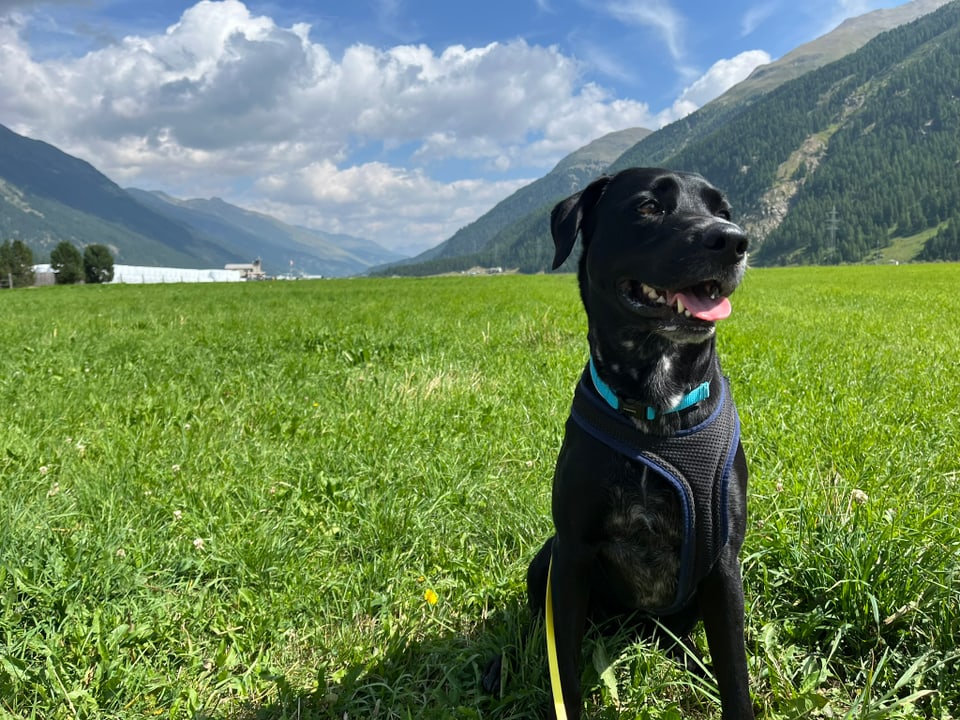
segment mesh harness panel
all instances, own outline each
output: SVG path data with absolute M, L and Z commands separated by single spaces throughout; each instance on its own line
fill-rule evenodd
M 725 378 L 721 376 L 721 399 L 711 416 L 698 425 L 666 437 L 648 435 L 640 432 L 628 417 L 612 409 L 597 392 L 587 369 L 576 387 L 570 416 L 585 432 L 625 457 L 643 464 L 663 478 L 678 494 L 682 511 L 683 535 L 677 591 L 673 604 L 667 608 L 647 608 L 651 612 L 666 615 L 681 609 L 688 603 L 697 585 L 715 564 L 729 537 L 727 504 L 729 478 L 740 437 L 740 421 Z

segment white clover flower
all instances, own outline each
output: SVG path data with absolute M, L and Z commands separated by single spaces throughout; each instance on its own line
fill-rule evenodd
M 193 540 L 193 544 L 196 550 L 204 550 L 204 540 L 198 537 Z
M 850 497 L 851 501 L 861 505 L 866 503 L 869 499 L 868 495 L 862 490 L 858 489 L 851 490 Z

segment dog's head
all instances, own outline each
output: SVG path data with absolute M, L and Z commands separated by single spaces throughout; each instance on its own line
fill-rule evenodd
M 601 177 L 580 192 L 559 203 L 552 212 L 551 226 L 556 252 L 552 266 L 557 269 L 571 253 L 579 233 L 583 247 L 579 268 L 580 292 L 592 326 L 597 322 L 607 328 L 591 328 L 605 335 L 618 334 L 623 342 L 635 335 L 653 333 L 669 341 L 680 343 L 702 342 L 713 335 L 715 321 L 728 317 L 731 311 L 729 296 L 736 290 L 746 267 L 748 240 L 742 229 L 731 221 L 731 207 L 721 192 L 699 175 L 652 168 L 630 168 L 612 176 Z

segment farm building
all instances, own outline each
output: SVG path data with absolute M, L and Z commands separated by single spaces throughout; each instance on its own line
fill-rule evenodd
M 146 266 L 139 266 L 115 264 L 112 283 L 137 284 L 168 283 L 229 282 L 238 282 L 244 279 L 240 271 L 224 269 L 194 269 Z M 37 285 L 54 285 L 55 274 L 49 264 L 33 265 Z
M 113 283 L 139 284 L 156 283 L 187 283 L 210 282 L 237 282 L 244 279 L 241 273 L 235 270 L 227 269 L 194 269 L 123 265 L 114 265 L 114 272 Z
M 253 263 L 230 263 L 225 266 L 225 270 L 235 271 L 239 272 L 244 280 L 259 280 L 266 279 L 266 274 L 263 272 L 261 259 L 257 258 Z

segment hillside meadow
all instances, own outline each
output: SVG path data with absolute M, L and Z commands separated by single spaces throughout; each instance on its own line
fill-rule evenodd
M 550 531 L 549 500 L 552 470 L 574 384 L 586 358 L 585 323 L 572 275 L 145 286 L 83 286 L 0 292 L 0 718 L 366 719 L 539 717 L 548 697 L 543 637 L 523 642 L 529 620 L 524 593 L 526 563 Z M 955 318 L 960 265 L 751 270 L 733 299 L 734 315 L 719 327 L 719 348 L 740 409 L 750 469 L 750 523 L 743 554 L 752 686 L 759 715 L 766 718 L 953 718 L 960 701 L 960 325 Z M 592 718 L 717 718 L 719 709 L 711 683 L 692 679 L 657 651 L 627 637 L 592 638 L 584 650 L 585 706 Z M 485 664 L 506 647 L 503 694 L 491 698 L 478 689 Z

